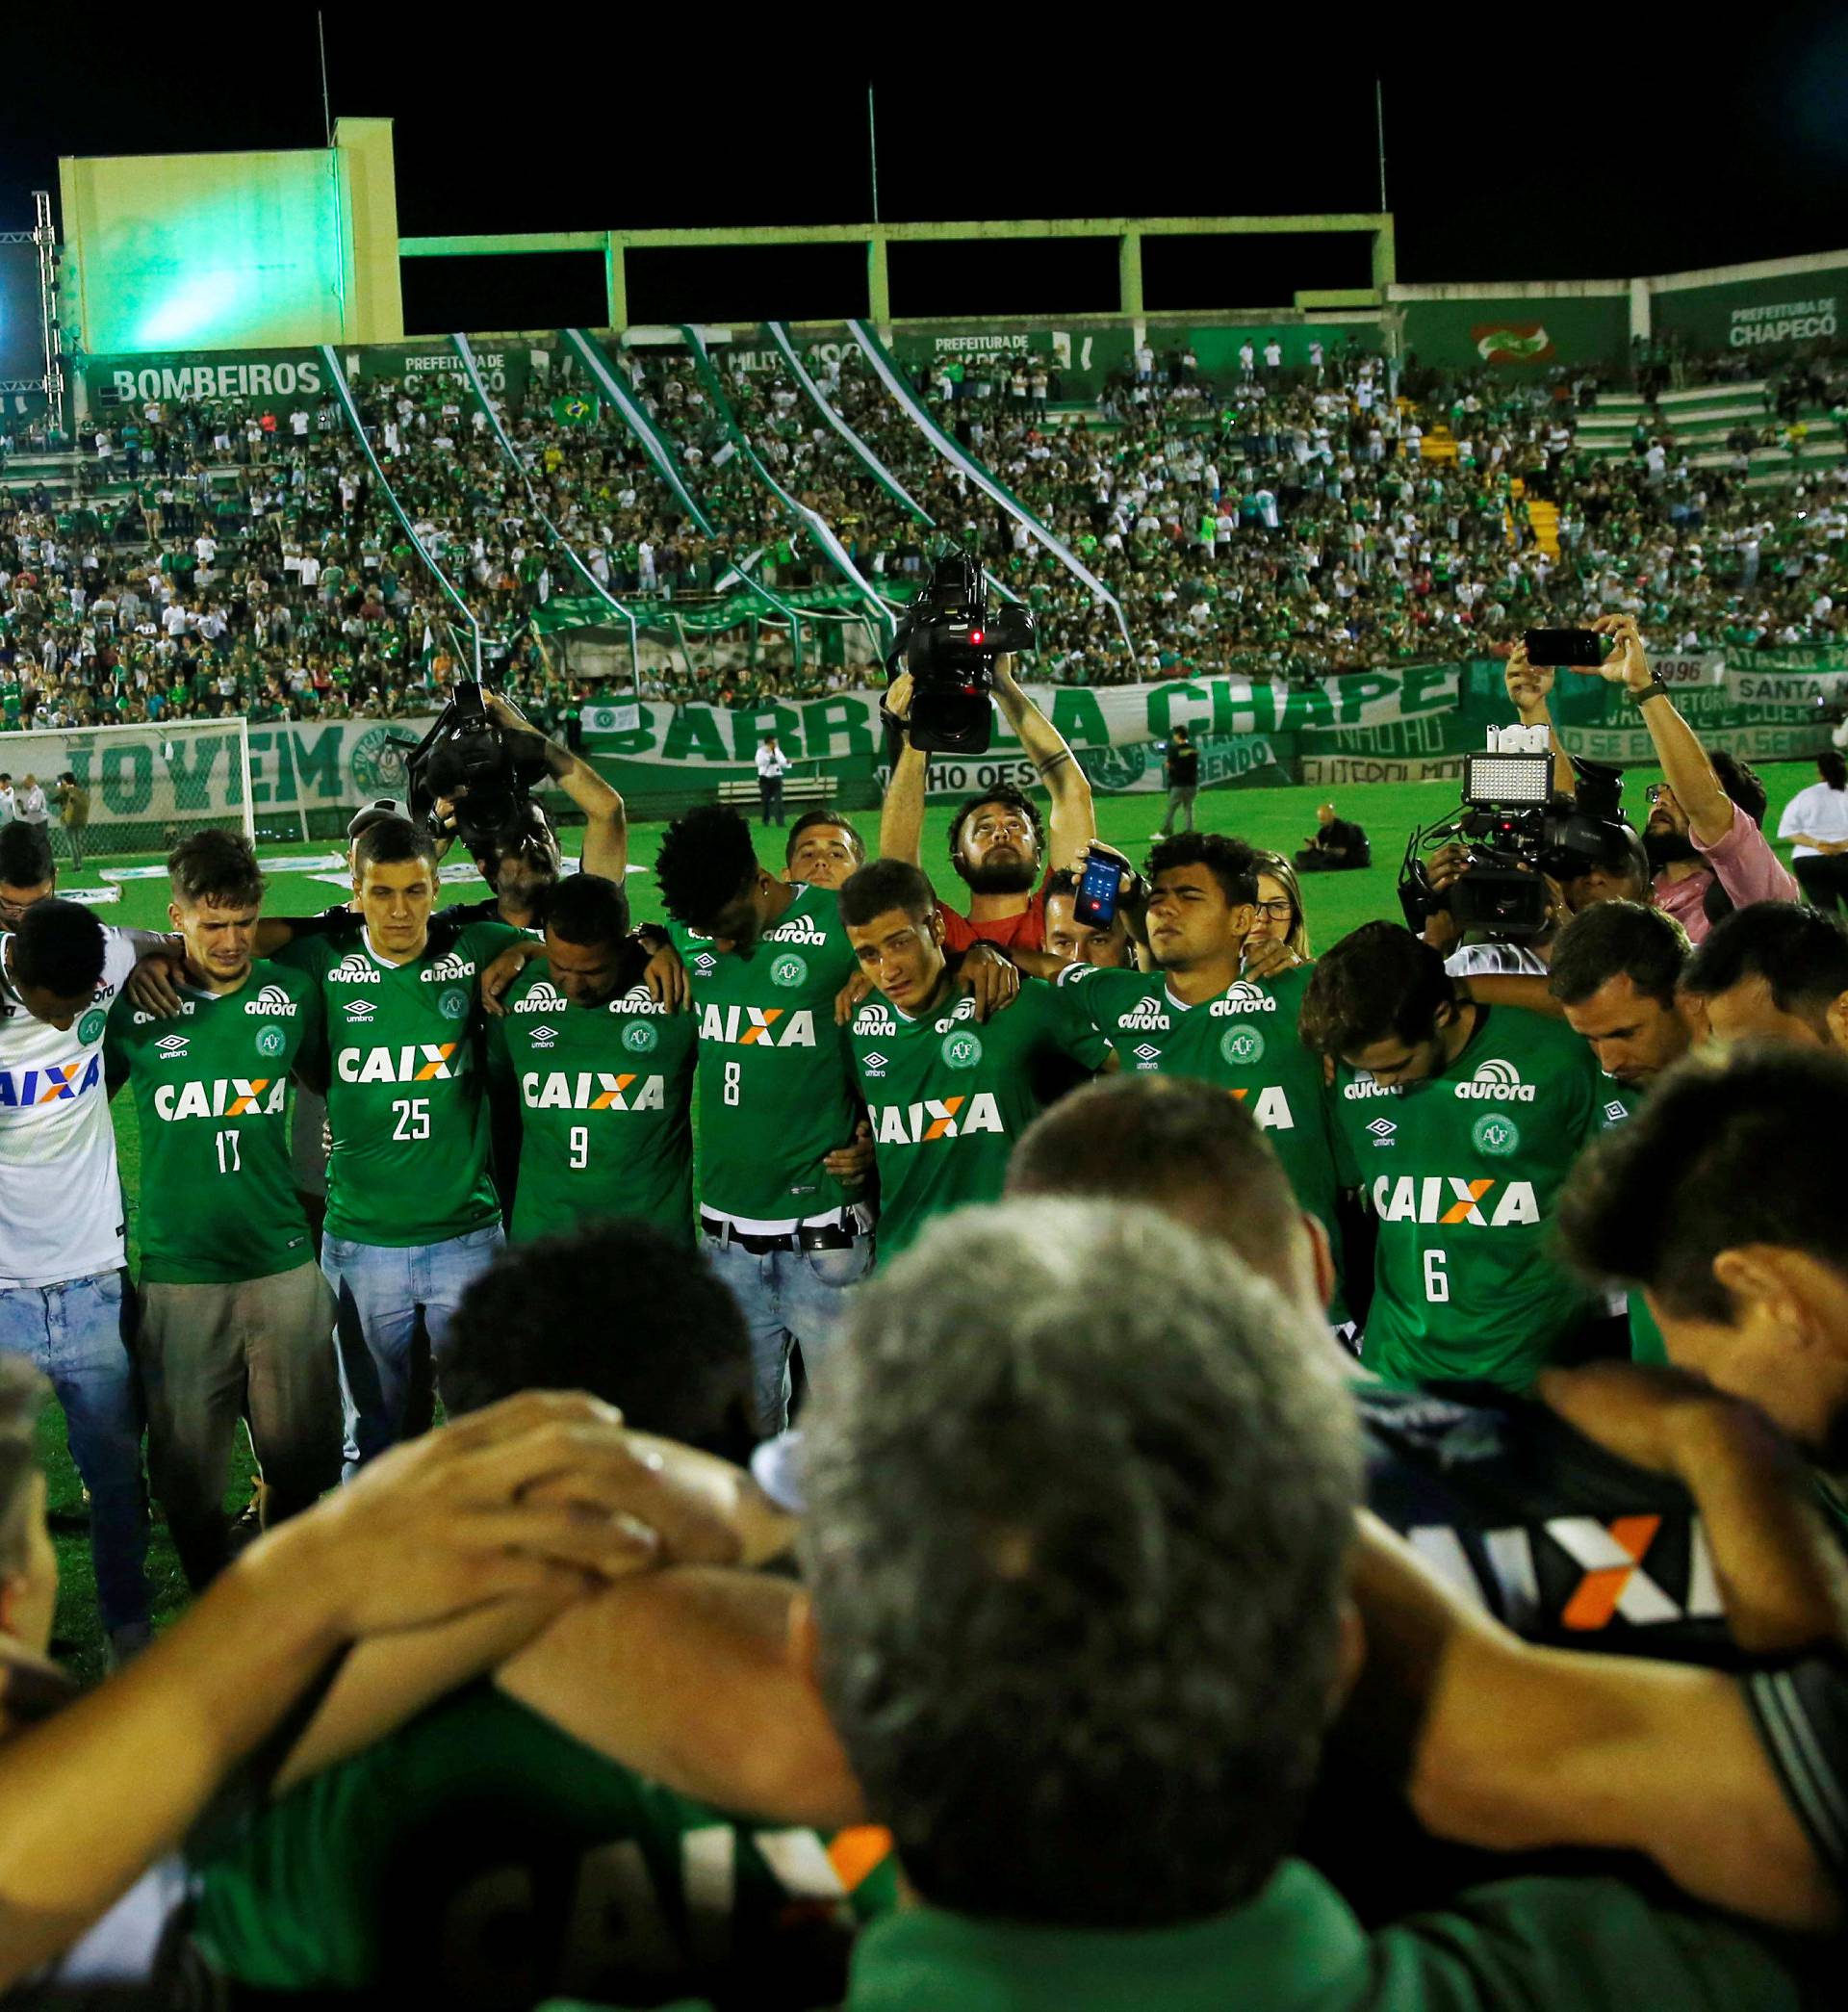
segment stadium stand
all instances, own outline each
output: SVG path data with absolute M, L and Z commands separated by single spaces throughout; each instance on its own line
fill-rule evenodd
M 467 384 L 454 371 L 360 381 L 357 409 L 421 535 L 455 562 L 482 629 L 505 639 L 507 688 L 552 718 L 568 694 L 526 632 L 527 616 L 574 580 L 533 500 L 607 592 L 637 605 L 680 643 L 644 682 L 648 697 L 726 701 L 810 695 L 853 682 L 845 664 L 794 649 L 773 621 L 745 659 L 690 636 L 682 618 L 734 591 L 854 597 L 853 576 L 894 606 L 913 592 L 935 540 L 965 541 L 1040 618 L 1042 679 L 1089 684 L 1228 671 L 1272 681 L 1491 651 L 1522 627 L 1630 610 L 1685 649 L 1825 643 L 1840 635 L 1845 374 L 1828 357 L 1678 389 L 1642 365 L 1643 391 L 1615 391 L 1559 369 L 1542 380 L 1439 374 L 1334 347 L 1325 370 L 1206 378 L 1182 352 L 1117 374 L 1089 406 L 1065 399 L 1056 367 L 977 358 L 920 372 L 914 388 L 944 430 L 1118 599 L 1129 632 L 1062 557 L 940 451 L 854 345 L 751 351 L 749 371 L 656 344 L 616 351 L 650 440 L 602 399 L 560 399 L 542 377 L 504 417 L 525 475 L 504 455 Z M 244 711 L 253 720 L 403 714 L 426 703 L 461 652 L 412 544 L 373 483 L 335 400 L 300 412 L 218 398 L 101 413 L 79 449 L 8 436 L 0 514 L 0 724 L 90 725 Z M 805 509 L 839 541 L 825 552 Z

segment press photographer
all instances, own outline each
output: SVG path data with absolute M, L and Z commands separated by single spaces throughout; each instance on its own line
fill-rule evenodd
M 483 901 L 445 908 L 445 922 L 499 919 L 525 930 L 543 926 L 546 895 L 563 871 L 556 829 L 531 790 L 549 784 L 559 788 L 585 816 L 579 867 L 623 886 L 628 863 L 627 820 L 622 798 L 587 762 L 531 726 L 504 696 L 463 683 L 422 744 L 407 757 L 411 815 L 427 822 L 442 845 L 459 838 L 492 891 Z
M 1622 686 L 1649 733 L 1665 780 L 1653 789 L 1645 840 L 1655 876 L 1653 897 L 1699 943 L 1717 920 L 1735 907 L 1765 900 L 1795 901 L 1801 897 L 1798 883 L 1775 856 L 1760 828 L 1766 802 L 1764 788 L 1748 765 L 1722 751 L 1710 757 L 1674 705 L 1667 686 L 1652 670 L 1636 624 L 1630 616 L 1604 616 L 1589 625 L 1615 646 L 1600 665 L 1571 667 Z
M 930 591 L 934 603 L 902 636 L 887 665 L 905 664 L 892 676 L 885 710 L 902 736 L 882 811 L 880 856 L 922 865 L 920 853 L 929 752 L 981 753 L 988 746 L 990 697 L 1044 784 L 1050 800 L 1049 834 L 1033 800 L 1007 785 L 967 800 L 958 809 L 950 830 L 951 864 L 971 891 L 966 916 L 939 902 L 946 950 L 960 950 L 986 940 L 1008 949 L 1044 949 L 1046 884 L 1051 872 L 1076 868 L 1096 833 L 1090 785 L 1068 746 L 1017 682 L 1013 652 L 992 649 L 994 637 L 1017 634 L 1022 621 L 1031 647 L 1031 619 L 1012 606 L 988 616 L 988 627 L 967 621 L 967 580 L 972 561 L 940 561 Z

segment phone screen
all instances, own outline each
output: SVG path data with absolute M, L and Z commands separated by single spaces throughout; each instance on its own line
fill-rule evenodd
M 1083 874 L 1073 901 L 1074 919 L 1084 927 L 1104 928 L 1113 922 L 1117 911 L 1122 869 L 1120 862 L 1088 851 Z
M 1599 632 L 1578 628 L 1527 630 L 1524 638 L 1529 663 L 1537 667 L 1599 667 L 1605 661 L 1609 647 L 1608 639 Z

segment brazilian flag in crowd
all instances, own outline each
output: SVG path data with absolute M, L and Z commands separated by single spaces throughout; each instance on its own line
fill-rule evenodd
M 596 403 L 594 400 L 581 394 L 570 394 L 554 399 L 551 404 L 551 413 L 555 422 L 567 425 L 589 425 L 595 417 Z

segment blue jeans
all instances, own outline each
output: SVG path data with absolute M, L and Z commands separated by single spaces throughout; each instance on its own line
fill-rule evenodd
M 143 1571 L 148 1534 L 148 1506 L 141 1466 L 142 1401 L 123 1333 L 124 1275 L 112 1270 L 52 1286 L 0 1289 L 0 1351 L 27 1358 L 49 1380 L 65 1415 L 69 1449 L 89 1496 L 91 1551 L 103 1626 L 109 1631 L 148 1621 L 148 1592 Z
M 783 1430 L 787 1421 L 790 1383 L 788 1368 L 792 1343 L 801 1344 L 806 1373 L 813 1381 L 847 1312 L 848 1289 L 864 1277 L 872 1265 L 873 1237 L 863 1233 L 848 1248 L 808 1251 L 783 1250 L 755 1254 L 734 1244 L 707 1238 L 705 1246 L 716 1273 L 732 1290 L 744 1315 L 751 1341 L 757 1431 L 766 1437 Z
M 356 1243 L 329 1235 L 323 1238 L 321 1268 L 336 1299 L 335 1349 L 345 1423 L 344 1478 L 350 1479 L 358 1467 L 403 1438 L 413 1393 L 419 1332 L 426 1338 L 438 1394 L 451 1322 L 468 1286 L 491 1265 L 505 1241 L 498 1221 L 471 1232 L 428 1246 L 398 1248 Z M 413 1430 L 422 1430 L 427 1415 L 412 1421 Z

